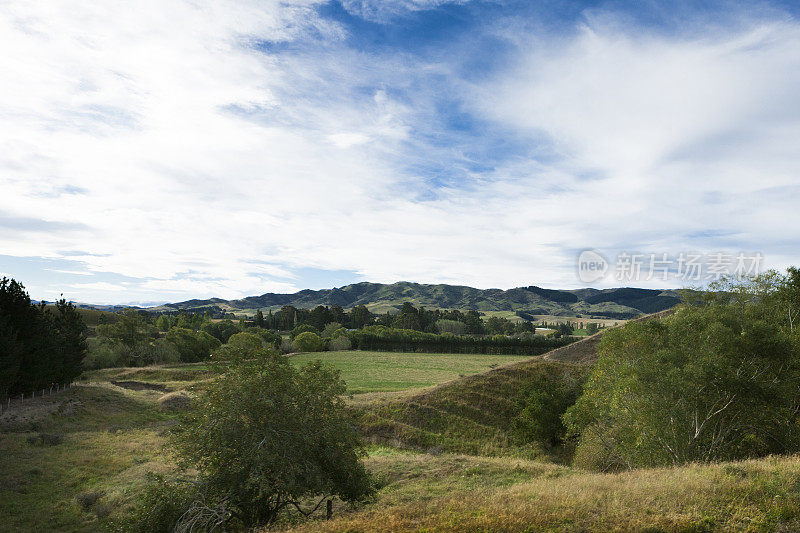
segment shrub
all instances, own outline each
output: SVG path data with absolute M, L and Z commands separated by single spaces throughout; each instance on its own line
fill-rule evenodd
M 180 355 L 173 344 L 167 342 L 162 339 L 129 347 L 121 343 L 116 342 L 104 337 L 88 338 L 88 350 L 83 365 L 88 369 L 129 366 L 142 366 L 152 364 L 172 363 L 181 361 Z
M 95 506 L 99 499 L 104 496 L 105 493 L 102 491 L 92 491 L 83 493 L 77 496 L 76 500 L 81 507 L 85 510 L 88 510 Z
M 306 332 L 311 332 L 317 334 L 320 332 L 314 326 L 307 324 L 303 324 L 294 328 L 290 333 L 290 339 L 293 340 L 299 335 Z
M 301 352 L 316 352 L 323 351 L 325 347 L 324 341 L 316 334 L 312 332 L 305 332 L 300 334 L 294 339 L 293 343 L 295 350 Z
M 230 320 L 223 320 L 218 322 L 208 322 L 204 324 L 201 329 L 218 339 L 222 344 L 227 343 L 230 337 L 240 331 L 237 325 Z
M 337 370 L 323 367 L 319 361 L 298 370 L 284 357 L 273 355 L 232 365 L 200 398 L 198 408 L 192 411 L 186 422 L 172 437 L 172 444 L 180 455 L 182 468 L 200 473 L 196 486 L 203 487 L 203 492 L 185 500 L 180 493 L 170 497 L 181 504 L 158 513 L 158 524 L 168 516 L 172 521 L 183 510 L 204 519 L 209 511 L 230 512 L 246 528 L 273 523 L 283 509 L 300 506 L 300 501 L 336 496 L 348 502 L 361 501 L 373 493 L 370 476 L 359 458 L 363 451 L 359 435 L 350 419 L 341 396 L 346 390 Z M 164 490 L 166 486 L 163 482 L 157 489 Z
M 800 449 L 796 404 L 797 384 L 800 380 L 800 360 L 789 338 L 774 323 L 759 316 L 757 305 L 747 308 L 716 304 L 699 307 L 683 307 L 666 319 L 630 323 L 605 333 L 600 344 L 598 361 L 579 400 L 565 413 L 565 420 L 573 433 L 582 435 L 577 454 L 583 454 L 581 447 L 603 445 L 608 449 L 591 455 L 608 458 L 604 468 L 619 464 L 630 467 L 745 458 L 773 453 L 784 453 Z
M 220 346 L 219 340 L 204 331 L 196 331 L 186 328 L 172 327 L 165 337 L 165 340 L 174 346 L 183 362 L 195 362 L 200 361 L 208 357 L 212 351 Z
M 340 351 L 347 350 L 351 349 L 351 342 L 347 336 L 339 336 L 332 339 L 329 343 L 329 349 L 333 351 Z
M 522 392 L 523 408 L 518 416 L 512 423 L 514 432 L 525 441 L 536 441 L 548 446 L 554 446 L 562 443 L 566 435 L 566 429 L 561 418 L 568 408 L 573 405 L 580 395 L 582 386 L 588 373 L 587 367 L 560 363 L 547 363 L 542 365 L 543 372 L 535 376 Z
M 249 352 L 263 348 L 264 343 L 261 337 L 251 333 L 242 332 L 234 334 L 230 337 L 227 344 L 233 348 L 240 349 Z
M 181 517 L 195 500 L 199 499 L 201 495 L 197 486 L 193 484 L 168 482 L 163 475 L 147 473 L 147 479 L 145 488 L 139 496 L 137 506 L 132 518 L 132 523 L 130 529 L 144 533 L 172 533 Z

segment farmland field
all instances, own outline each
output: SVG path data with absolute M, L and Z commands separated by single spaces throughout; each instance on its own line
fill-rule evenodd
M 341 371 L 350 393 L 370 392 L 390 392 L 431 386 L 464 376 L 487 371 L 494 367 L 531 359 L 525 356 L 462 354 L 403 353 L 359 351 L 341 351 L 299 354 L 290 358 L 293 363 L 302 364 L 319 359 Z

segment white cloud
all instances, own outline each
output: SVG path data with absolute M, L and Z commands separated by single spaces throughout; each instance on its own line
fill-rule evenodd
M 519 62 L 496 78 L 467 82 L 450 65 L 424 64 L 405 54 L 372 55 L 345 48 L 343 28 L 316 15 L 313 2 L 218 2 L 73 3 L 17 2 L 0 7 L 0 46 L 16 53 L 0 56 L 0 212 L 19 220 L 40 212 L 45 219 L 89 228 L 24 236 L 9 232 L 0 233 L 0 251 L 13 256 L 60 257 L 58 250 L 88 250 L 91 254 L 69 256 L 94 272 L 108 272 L 143 280 L 126 287 L 131 299 L 155 299 L 168 291 L 171 299 L 214 296 L 227 297 L 299 289 L 291 271 L 298 266 L 351 271 L 373 281 L 409 280 L 507 287 L 531 283 L 574 287 L 573 263 L 580 248 L 680 251 L 700 244 L 688 234 L 711 229 L 734 234 L 719 244 L 763 251 L 774 264 L 795 260 L 798 189 L 795 139 L 799 138 L 800 30 L 794 21 L 766 22 L 698 37 L 653 36 L 592 20 L 572 37 L 520 39 Z M 463 164 L 468 147 L 436 144 L 448 132 L 419 133 L 438 120 L 433 102 L 439 87 L 417 87 L 412 81 L 419 72 L 434 73 L 459 104 L 556 155 L 540 162 L 513 157 L 489 172 L 464 171 L 468 181 L 450 188 L 429 186 L 424 172 L 411 165 L 434 154 L 441 165 Z M 115 299 L 121 285 L 77 284 L 75 298 Z M 271 42 L 318 40 L 318 45 L 289 53 L 269 52 Z M 402 89 L 414 98 L 396 97 Z

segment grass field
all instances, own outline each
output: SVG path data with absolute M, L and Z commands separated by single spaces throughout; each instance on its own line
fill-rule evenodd
M 319 359 L 341 371 L 349 392 L 353 393 L 398 391 L 432 386 L 461 377 L 487 371 L 496 366 L 505 365 L 529 359 L 529 357 L 521 356 L 466 354 L 439 354 L 350 351 L 300 354 L 293 356 L 289 360 L 299 365 Z

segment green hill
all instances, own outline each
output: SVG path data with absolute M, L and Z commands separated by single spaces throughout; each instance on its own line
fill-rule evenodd
M 307 289 L 291 294 L 268 293 L 236 300 L 208 299 L 167 304 L 149 309 L 155 312 L 163 312 L 180 310 L 201 311 L 206 309 L 246 314 L 252 314 L 257 310 L 276 310 L 285 305 L 301 308 L 311 308 L 321 305 L 338 305 L 346 309 L 363 304 L 375 313 L 394 312 L 407 302 L 428 308 L 515 312 L 525 315 L 583 316 L 590 318 L 628 319 L 670 308 L 680 302 L 678 292 L 635 288 L 555 290 L 529 286 L 506 290 L 496 289 L 480 289 L 464 286 L 402 282 L 387 284 L 363 282 L 332 289 L 314 290 Z

